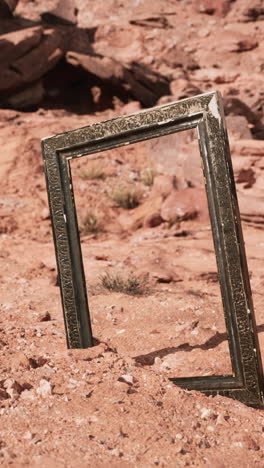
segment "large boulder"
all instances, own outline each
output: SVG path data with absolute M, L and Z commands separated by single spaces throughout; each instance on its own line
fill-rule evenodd
M 0 81 L 0 103 L 13 107 L 22 108 L 38 104 L 42 100 L 44 92 L 41 80 L 44 75 L 55 66 L 64 54 L 64 38 L 59 32 L 53 29 L 44 30 L 40 25 L 36 27 L 23 29 L 0 36 L 0 64 L 1 68 Z
M 231 138 L 239 140 L 244 139 L 248 140 L 253 138 L 252 135 L 250 128 L 250 125 L 248 121 L 245 116 L 239 115 L 228 115 L 226 118 L 226 123 L 229 136 Z
M 170 194 L 171 192 L 177 188 L 177 181 L 175 176 L 167 175 L 162 174 L 164 175 L 159 175 L 154 178 L 154 181 L 151 192 L 151 195 L 158 195 L 162 196 L 163 199 L 167 198 Z
M 166 221 L 172 223 L 179 221 L 190 220 L 198 217 L 202 220 L 208 220 L 208 215 L 207 200 L 205 190 L 194 188 L 185 188 L 187 189 L 173 191 L 166 199 L 163 203 L 161 209 L 161 217 Z
M 158 225 L 162 222 L 160 215 L 160 211 L 163 199 L 160 195 L 156 195 L 149 198 L 143 203 L 134 209 L 126 213 L 122 213 L 117 220 L 124 230 L 135 230 L 144 227 L 154 227 Z
M 37 27 L 28 28 L 20 30 L 6 34 L 0 36 L 0 63 L 1 67 L 5 67 L 11 64 L 19 58 L 23 56 L 38 45 L 40 43 L 43 36 L 43 30 L 42 26 L 35 26 Z

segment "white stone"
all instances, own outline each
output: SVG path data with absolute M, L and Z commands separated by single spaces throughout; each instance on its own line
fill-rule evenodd
M 38 394 L 44 398 L 51 395 L 52 393 L 52 387 L 50 383 L 50 382 L 45 379 L 41 379 L 40 382 L 40 384 L 36 391 L 37 391 Z

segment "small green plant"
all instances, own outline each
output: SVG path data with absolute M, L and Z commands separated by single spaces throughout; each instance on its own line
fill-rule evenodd
M 115 189 L 109 194 L 109 195 L 111 199 L 117 203 L 120 206 L 126 209 L 132 209 L 138 206 L 140 202 L 141 196 L 141 192 L 138 191 L 138 190 L 125 187 L 119 187 Z
M 82 223 L 81 228 L 81 232 L 84 234 L 93 234 L 104 231 L 103 230 L 102 227 L 97 217 L 94 213 L 90 212 L 91 213 L 87 213 Z
M 145 168 L 145 169 L 141 171 L 140 178 L 141 182 L 145 185 L 150 187 L 151 186 L 153 185 L 156 174 L 157 175 L 156 171 L 152 168 L 148 167 L 150 168 Z
M 80 169 L 79 173 L 79 177 L 86 180 L 92 180 L 96 179 L 101 180 L 105 180 L 106 176 L 106 175 L 101 165 L 96 165 L 94 164 L 87 168 L 84 168 Z
M 126 278 L 121 277 L 118 273 L 114 274 L 106 273 L 101 277 L 102 286 L 107 289 L 112 291 L 119 292 L 129 295 L 143 295 L 146 291 L 146 281 L 131 274 Z

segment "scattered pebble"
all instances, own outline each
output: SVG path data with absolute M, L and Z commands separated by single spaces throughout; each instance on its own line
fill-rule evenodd
M 6 390 L 6 391 L 10 397 L 11 398 L 17 398 L 22 393 L 24 389 L 16 380 L 12 379 L 8 379 L 4 381 L 4 385 L 3 385 Z
M 47 311 L 45 312 L 40 314 L 38 318 L 40 322 L 44 322 L 49 321 L 51 320 L 51 316 L 49 312 Z
M 52 387 L 51 383 L 47 380 L 45 379 L 41 379 L 40 382 L 39 386 L 36 391 L 41 397 L 45 398 L 51 395 L 52 395 Z
M 134 377 L 131 375 L 125 374 L 118 378 L 118 381 L 126 383 L 129 385 L 133 385 L 134 381 Z
M 202 408 L 201 411 L 201 418 L 204 419 L 205 419 L 210 416 L 212 412 L 211 410 L 206 408 Z

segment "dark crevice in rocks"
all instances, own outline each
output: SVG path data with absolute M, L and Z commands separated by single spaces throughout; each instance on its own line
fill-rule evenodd
M 79 114 L 86 114 L 104 110 L 108 108 L 113 108 L 115 99 L 117 98 L 124 103 L 128 102 L 129 96 L 122 87 L 115 86 L 107 83 L 86 71 L 81 67 L 71 65 L 63 58 L 55 67 L 55 68 L 46 74 L 43 81 L 45 91 L 45 95 L 41 107 L 45 109 L 62 109 Z

